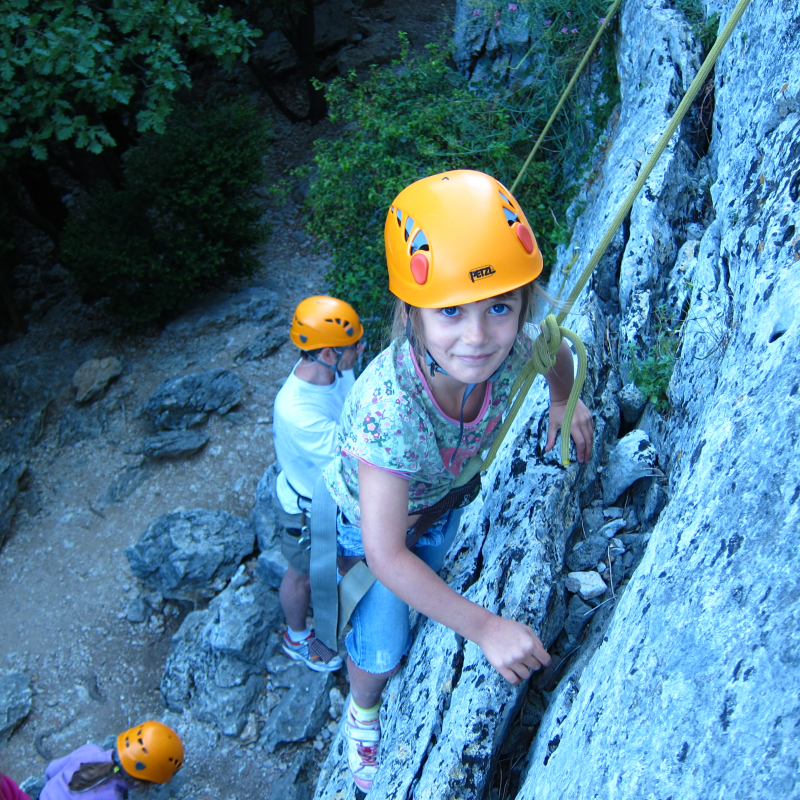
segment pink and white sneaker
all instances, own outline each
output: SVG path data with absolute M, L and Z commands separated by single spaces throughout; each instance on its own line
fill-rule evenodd
M 365 723 L 357 721 L 353 715 L 352 710 L 348 708 L 345 724 L 345 733 L 347 741 L 348 764 L 356 784 L 362 792 L 369 793 L 379 766 L 379 746 L 381 733 L 379 720 L 376 718 L 373 722 Z

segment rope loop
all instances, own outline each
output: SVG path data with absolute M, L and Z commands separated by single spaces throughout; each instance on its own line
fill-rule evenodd
M 549 313 L 540 324 L 540 333 L 534 341 L 530 360 L 535 371 L 540 374 L 546 374 L 555 366 L 556 358 L 562 339 L 561 329 L 555 315 Z

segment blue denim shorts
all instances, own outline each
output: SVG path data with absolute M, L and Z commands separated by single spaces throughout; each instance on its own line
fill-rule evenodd
M 377 580 L 356 607 L 351 617 L 352 630 L 344 640 L 349 656 L 360 669 L 375 674 L 389 672 L 397 666 L 412 644 L 409 619 L 409 607 Z M 413 548 L 413 552 L 436 572 L 440 570 L 457 531 L 463 509 L 458 509 L 447 512 L 437 520 Z M 363 554 L 361 530 L 347 521 L 340 511 L 337 517 L 337 537 L 340 554 L 350 556 Z

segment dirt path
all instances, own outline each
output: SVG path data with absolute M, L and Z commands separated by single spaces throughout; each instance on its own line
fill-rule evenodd
M 273 458 L 271 422 L 273 398 L 296 359 L 290 344 L 262 361 L 237 362 L 235 356 L 264 330 L 250 323 L 203 335 L 165 330 L 129 339 L 115 336 L 101 316 L 83 306 L 57 268 L 52 274 L 60 298 L 23 338 L 0 349 L 1 364 L 42 382 L 42 402 L 50 397 L 42 439 L 26 454 L 31 482 L 25 509 L 17 514 L 11 538 L 0 553 L 0 617 L 1 671 L 24 671 L 31 679 L 34 694 L 31 712 L 6 745 L 0 745 L 0 770 L 19 780 L 42 774 L 49 759 L 61 756 L 90 739 L 99 742 L 141 719 L 165 717 L 158 685 L 173 635 L 186 612 L 170 603 L 145 626 L 126 620 L 126 605 L 139 591 L 123 553 L 157 516 L 182 508 L 220 509 L 247 518 L 252 510 L 256 482 Z M 213 416 L 202 430 L 211 437 L 207 446 L 194 457 L 150 465 L 144 481 L 122 502 L 103 502 L 109 487 L 124 471 L 143 462 L 136 450 L 152 429 L 136 412 L 164 379 L 215 367 L 233 369 L 244 384 L 244 399 L 235 412 L 223 418 Z M 303 749 L 319 763 L 325 754 L 307 743 L 287 746 L 268 757 L 241 741 L 221 736 L 211 726 L 173 718 L 187 745 L 187 767 L 162 796 L 262 800 Z M 271 323 L 287 328 L 293 307 L 306 295 L 326 292 L 324 274 L 330 264 L 324 253 L 315 253 L 299 208 L 288 198 L 269 211 L 274 234 L 264 249 L 261 272 L 230 290 L 258 284 L 276 293 L 281 310 Z M 75 405 L 71 377 L 84 360 L 115 355 L 124 362 L 124 373 L 87 412 L 104 423 L 103 435 L 69 444 L 60 444 L 61 421 Z M 331 124 L 292 126 L 275 116 L 276 135 L 269 161 L 273 177 L 286 176 L 289 169 L 309 160 L 312 138 L 332 134 Z M 377 18 L 394 30 L 410 30 L 412 42 L 421 44 L 436 37 L 442 24 L 444 6 L 404 1 L 376 11 Z

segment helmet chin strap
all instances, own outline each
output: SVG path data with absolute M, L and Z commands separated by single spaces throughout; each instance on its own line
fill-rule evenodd
M 305 357 L 329 369 L 335 373 L 336 377 L 340 378 L 342 377 L 342 373 L 338 367 L 345 351 L 339 352 L 332 346 L 332 350 L 337 353 L 338 357 L 335 365 L 331 365 L 319 359 L 308 353 L 304 353 Z
M 448 463 L 448 468 L 452 467 L 453 462 L 458 451 L 463 437 L 464 427 L 464 408 L 468 398 L 478 384 L 467 384 L 462 400 L 460 412 L 459 427 L 459 435 L 455 449 Z M 432 379 L 435 375 L 437 371 L 445 375 L 450 375 L 436 361 L 427 349 L 425 351 L 425 362 Z M 415 341 L 409 317 L 406 322 L 406 334 L 413 347 Z M 489 382 L 495 382 L 499 377 L 503 369 L 502 364 L 488 379 Z

